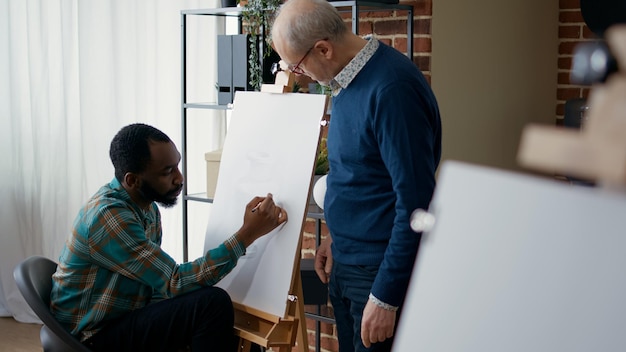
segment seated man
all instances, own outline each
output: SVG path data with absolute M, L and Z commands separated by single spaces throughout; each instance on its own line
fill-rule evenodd
M 173 351 L 189 347 L 193 350 L 227 351 L 234 346 L 233 326 L 234 320 L 233 306 L 227 293 L 214 285 L 232 270 L 249 245 L 287 220 L 287 212 L 274 204 L 271 194 L 266 197 L 255 197 L 246 205 L 241 228 L 223 243 L 192 262 L 179 264 L 160 248 L 162 233 L 160 213 L 155 201 L 166 207 L 174 205 L 182 189 L 183 177 L 178 167 L 181 157 L 176 147 L 169 137 L 156 128 L 143 124 L 132 124 L 121 129 L 111 142 L 110 157 L 115 169 L 115 178 L 99 190 L 81 209 L 75 221 L 74 228 L 61 254 L 57 271 L 52 277 L 51 310 L 59 322 L 93 351 Z M 154 294 L 167 298 L 149 305 Z

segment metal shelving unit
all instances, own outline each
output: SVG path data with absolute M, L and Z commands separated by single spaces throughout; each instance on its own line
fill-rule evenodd
M 181 121 L 182 137 L 181 141 L 182 167 L 182 174 L 187 178 L 187 110 L 192 109 L 205 109 L 226 110 L 231 109 L 232 105 L 219 105 L 215 103 L 197 102 L 188 102 L 186 78 L 187 72 L 187 55 L 186 51 L 187 45 L 187 16 L 216 16 L 238 18 L 240 33 L 242 26 L 241 20 L 242 8 L 237 7 L 233 8 L 199 9 L 185 10 L 181 11 Z M 330 3 L 343 13 L 352 12 L 352 31 L 358 35 L 359 13 L 366 11 L 372 12 L 387 11 L 407 11 L 407 55 L 412 61 L 413 57 L 413 5 L 391 4 L 356 0 L 354 1 L 336 1 Z M 188 261 L 188 230 L 187 223 L 188 201 L 198 201 L 212 203 L 211 199 L 197 195 L 188 195 L 186 183 L 182 190 L 183 226 L 183 260 Z

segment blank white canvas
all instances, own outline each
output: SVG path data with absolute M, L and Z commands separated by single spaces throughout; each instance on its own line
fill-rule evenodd
M 254 242 L 240 259 L 234 270 L 217 284 L 229 293 L 233 301 L 281 317 L 286 314 L 286 304 L 295 263 L 299 249 L 299 240 L 306 213 L 307 199 L 315 161 L 320 131 L 320 123 L 325 111 L 325 96 L 313 94 L 278 94 L 255 92 L 237 92 L 229 128 L 222 153 L 216 190 L 205 239 L 205 251 L 217 246 L 233 234 L 241 227 L 246 204 L 255 196 L 263 196 L 272 192 L 275 201 L 288 212 L 288 222 Z
M 561 182 L 455 162 L 447 162 L 443 166 L 430 210 L 436 217 L 435 227 L 423 237 L 394 346 L 394 352 L 417 351 L 455 351 L 459 352 L 518 351 L 626 351 L 626 196 L 622 193 L 570 185 Z

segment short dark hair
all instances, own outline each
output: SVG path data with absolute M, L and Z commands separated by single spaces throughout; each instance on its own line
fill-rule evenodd
M 111 143 L 109 154 L 115 170 L 115 177 L 122 184 L 124 176 L 127 172 L 139 173 L 145 170 L 151 158 L 149 141 L 164 142 L 171 142 L 171 139 L 163 132 L 149 125 L 140 123 L 136 123 L 124 127 L 116 134 Z

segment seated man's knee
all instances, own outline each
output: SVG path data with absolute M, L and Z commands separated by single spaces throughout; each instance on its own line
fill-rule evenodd
M 229 295 L 226 291 L 221 288 L 217 287 L 208 287 L 201 290 L 205 292 L 203 292 L 201 300 L 203 301 L 202 305 L 207 309 L 206 313 L 214 317 L 217 315 L 221 315 L 226 319 L 234 319 L 234 310 L 233 305 L 231 299 Z
M 232 306 L 232 302 L 230 296 L 224 289 L 217 287 L 210 287 L 214 290 L 213 294 L 215 295 L 217 301 L 227 305 Z

